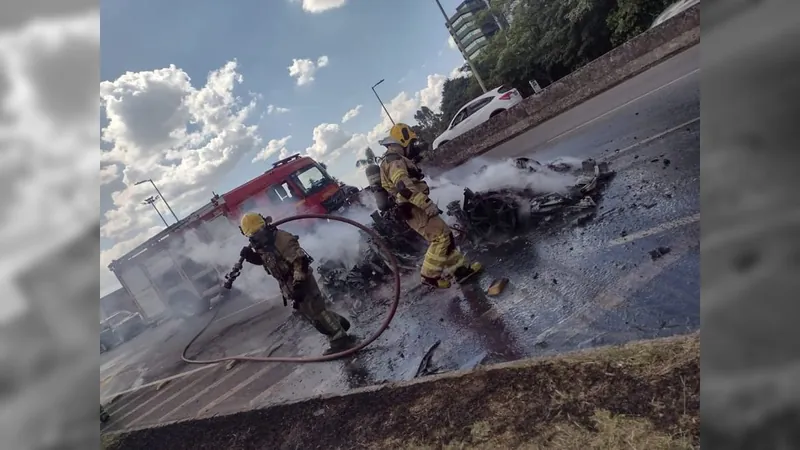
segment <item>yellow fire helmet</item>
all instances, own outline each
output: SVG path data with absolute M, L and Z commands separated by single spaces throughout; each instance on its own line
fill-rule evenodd
M 241 217 L 240 224 L 240 229 L 243 235 L 249 238 L 259 231 L 263 229 L 267 224 L 271 222 L 271 218 L 262 216 L 261 214 L 253 212 L 248 212 Z
M 411 128 L 411 127 L 403 123 L 397 123 L 390 129 L 388 138 L 383 140 L 389 143 L 396 143 L 405 148 L 409 145 L 412 140 L 417 138 L 417 136 Z

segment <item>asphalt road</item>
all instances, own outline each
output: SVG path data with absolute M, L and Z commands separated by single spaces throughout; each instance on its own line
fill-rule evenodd
M 609 161 L 617 174 L 601 197 L 599 217 L 582 227 L 565 226 L 528 233 L 503 245 L 471 255 L 487 266 L 476 287 L 428 293 L 417 288 L 416 276 L 404 281 L 403 301 L 393 324 L 372 346 L 350 360 L 316 364 L 239 364 L 228 370 L 224 367 L 210 367 L 160 385 L 156 384 L 118 397 L 108 408 L 114 418 L 104 429 L 121 429 L 236 411 L 388 381 L 414 378 L 425 353 L 438 342 L 428 369 L 444 371 L 631 340 L 688 332 L 699 328 L 699 184 L 700 166 L 698 49 L 692 49 L 488 153 L 486 159 L 525 155 L 544 161 L 559 157 L 592 157 Z M 254 308 L 235 317 L 245 323 L 216 331 L 227 336 L 210 336 L 205 343 L 228 344 L 229 353 L 320 354 L 326 343 L 309 327 L 286 312 Z M 363 300 L 357 308 L 338 300 L 335 307 L 350 317 L 357 334 L 365 336 L 378 326 L 389 302 L 387 292 Z M 507 276 L 510 284 L 500 296 L 489 298 L 482 294 L 492 279 Z M 661 246 L 670 251 L 654 260 L 648 252 Z M 289 319 L 275 329 L 276 314 Z
M 700 47 L 696 46 L 605 92 L 572 109 L 493 149 L 484 156 L 491 158 L 521 156 L 535 152 L 538 159 L 545 160 L 566 156 L 580 157 L 595 156 L 608 149 L 624 148 L 668 130 L 699 119 L 700 115 Z

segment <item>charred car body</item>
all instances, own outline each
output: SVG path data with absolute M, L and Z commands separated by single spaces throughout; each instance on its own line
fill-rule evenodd
M 564 220 L 571 219 L 582 221 L 590 219 L 595 213 L 598 199 L 607 183 L 614 175 L 607 163 L 599 163 L 591 159 L 583 160 L 579 168 L 563 162 L 545 165 L 528 158 L 518 158 L 513 161 L 517 169 L 524 172 L 534 172 L 546 170 L 559 173 L 570 173 L 575 176 L 575 184 L 565 193 L 536 192 L 530 189 L 507 189 L 479 192 L 474 192 L 467 188 L 464 192 L 463 202 L 455 201 L 447 205 L 447 214 L 455 218 L 457 223 L 453 228 L 459 233 L 458 240 L 461 245 L 470 244 L 475 245 L 494 238 L 505 237 L 515 232 L 545 224 L 552 224 L 560 219 Z

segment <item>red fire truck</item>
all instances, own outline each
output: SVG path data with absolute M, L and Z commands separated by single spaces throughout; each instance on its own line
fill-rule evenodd
M 231 267 L 213 267 L 197 263 L 178 250 L 174 244 L 192 232 L 199 242 L 206 243 L 233 238 L 239 238 L 238 219 L 249 210 L 271 215 L 275 220 L 298 212 L 329 214 L 341 212 L 349 206 L 358 190 L 341 184 L 328 174 L 326 167 L 311 158 L 297 154 L 276 162 L 266 172 L 222 195 L 214 194 L 210 202 L 188 216 L 167 228 L 108 266 L 123 287 L 135 300 L 143 316 L 151 321 L 171 315 L 193 316 L 211 308 L 213 299 L 218 297 L 224 275 Z
M 225 216 L 230 220 L 237 220 L 246 212 L 257 211 L 271 216 L 276 220 L 286 216 L 301 213 L 333 214 L 344 211 L 352 200 L 352 189 L 338 182 L 329 175 L 325 166 L 308 157 L 296 154 L 274 163 L 270 170 L 221 196 L 215 196 L 211 202 L 223 207 Z

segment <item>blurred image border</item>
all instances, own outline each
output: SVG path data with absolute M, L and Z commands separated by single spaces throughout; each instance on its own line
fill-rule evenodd
M 99 177 L 99 129 L 95 120 L 71 120 L 72 125 L 54 119 L 64 112 L 47 109 L 40 104 L 20 107 L 22 98 L 32 99 L 28 80 L 17 77 L 16 82 L 24 84 L 25 95 L 14 98 L 17 111 L 16 142 L 0 141 L 0 152 L 23 152 L 13 158 L 27 162 L 33 174 L 20 180 L 10 180 L 4 195 L 14 196 L 17 203 L 4 220 L 18 222 L 11 227 L 4 223 L 2 270 L 0 278 L 10 308 L 4 311 L 0 324 L 0 447 L 25 450 L 51 448 L 77 449 L 98 448 L 100 439 L 98 412 L 99 258 L 99 225 L 98 190 L 84 173 L 72 174 L 72 170 L 84 170 L 95 159 Z M 94 0 L 69 0 L 61 2 L 18 1 L 0 5 L 0 37 L 12 45 L 30 44 L 40 51 L 49 50 L 54 43 L 60 45 L 64 36 L 88 36 L 91 46 L 99 35 L 100 3 Z M 35 196 L 18 191 L 34 184 L 61 202 L 58 214 L 48 215 Z M 96 58 L 85 61 L 78 73 L 86 73 L 78 82 L 98 78 L 100 61 L 98 40 Z M 65 191 L 47 192 L 54 185 L 69 181 L 70 176 L 79 178 Z M 53 104 L 54 108 L 86 112 L 84 97 L 81 105 Z M 28 63 L 15 59 L 0 67 L 8 79 L 10 71 L 21 69 L 10 65 Z M 47 89 L 69 91 L 75 86 L 49 84 Z M 17 48 L 14 58 L 25 57 L 24 49 Z M 44 77 L 40 82 L 51 82 L 59 77 Z M 96 134 L 86 135 L 86 129 L 96 129 Z M 92 140 L 96 136 L 97 145 L 85 145 Z M 51 162 L 46 169 L 39 165 L 43 162 Z M 41 133 L 32 133 L 27 129 L 41 129 Z
M 800 448 L 800 433 L 796 427 L 800 417 L 800 362 L 798 350 L 796 324 L 787 318 L 798 317 L 796 262 L 786 261 L 800 254 L 800 235 L 798 227 L 797 175 L 800 157 L 796 150 L 800 133 L 795 121 L 800 113 L 796 99 L 800 97 L 800 77 L 793 76 L 800 67 L 800 2 L 789 0 L 702 0 L 701 193 L 701 449 Z

